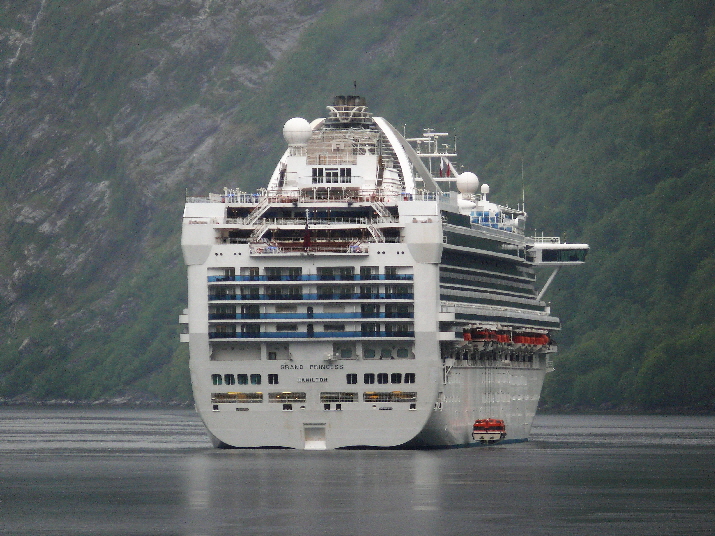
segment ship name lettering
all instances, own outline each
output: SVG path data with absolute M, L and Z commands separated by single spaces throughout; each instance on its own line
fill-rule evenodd
M 292 369 L 295 370 L 299 370 L 303 369 L 303 365 L 301 363 L 300 365 L 296 364 L 285 364 L 281 365 L 281 370 L 288 370 Z
M 312 364 L 308 367 L 311 369 L 315 369 L 322 370 L 331 369 L 338 370 L 343 369 L 343 365 L 341 364 L 326 365 L 324 364 L 319 365 L 317 364 Z
M 298 382 L 301 383 L 323 383 L 328 381 L 328 378 L 323 378 L 310 377 L 306 378 L 298 378 Z

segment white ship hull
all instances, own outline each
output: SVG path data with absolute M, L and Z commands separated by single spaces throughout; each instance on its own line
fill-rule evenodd
M 180 320 L 185 329 L 181 339 L 189 343 L 191 376 L 196 407 L 216 447 L 313 449 L 403 447 L 447 447 L 477 445 L 483 442 L 472 437 L 472 426 L 476 419 L 503 419 L 507 441 L 527 440 L 554 344 L 549 335 L 560 327 L 534 286 L 534 266 L 581 264 L 588 246 L 531 239 L 523 235 L 525 213 L 489 203 L 484 192 L 476 195 L 476 176 L 460 175 L 460 193 L 443 193 L 417 153 L 384 119 L 372 117 L 361 104 L 331 108 L 330 118 L 309 124 L 302 120 L 289 120 L 284 130 L 289 146 L 266 190 L 256 196 L 228 190 L 221 195 L 186 200 L 182 244 L 188 279 L 188 308 Z

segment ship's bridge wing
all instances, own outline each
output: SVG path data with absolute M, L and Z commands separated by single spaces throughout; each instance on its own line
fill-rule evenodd
M 584 263 L 589 249 L 589 244 L 579 244 L 561 243 L 559 238 L 555 237 L 539 237 L 533 245 L 529 247 L 535 265 L 540 266 L 564 266 L 579 265 Z

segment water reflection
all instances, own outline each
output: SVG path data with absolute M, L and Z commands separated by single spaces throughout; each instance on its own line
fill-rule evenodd
M 715 523 L 715 417 L 536 417 L 531 443 L 444 451 L 219 451 L 211 448 L 199 420 L 192 411 L 62 410 L 0 409 L 0 534 L 174 534 L 186 536 L 244 534 L 468 534 L 497 531 L 508 534 L 705 534 Z
M 412 534 L 435 534 L 436 527 L 433 513 L 439 513 L 442 508 L 439 495 L 440 475 L 440 454 L 436 452 L 362 451 L 315 452 L 282 451 L 208 451 L 189 456 L 185 492 L 191 512 L 191 524 L 199 531 L 209 530 L 216 534 L 217 526 L 248 526 L 268 532 L 281 528 L 291 528 L 298 534 L 318 533 L 327 527 L 352 527 L 348 533 L 360 533 L 405 530 L 405 510 L 417 512 L 422 521 L 412 529 Z

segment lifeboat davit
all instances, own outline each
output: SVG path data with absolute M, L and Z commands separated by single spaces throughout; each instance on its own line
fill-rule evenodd
M 487 444 L 492 444 L 503 440 L 506 436 L 506 431 L 504 421 L 500 419 L 495 419 L 490 418 L 486 419 L 477 419 L 473 426 L 472 437 L 474 441 L 478 441 Z

